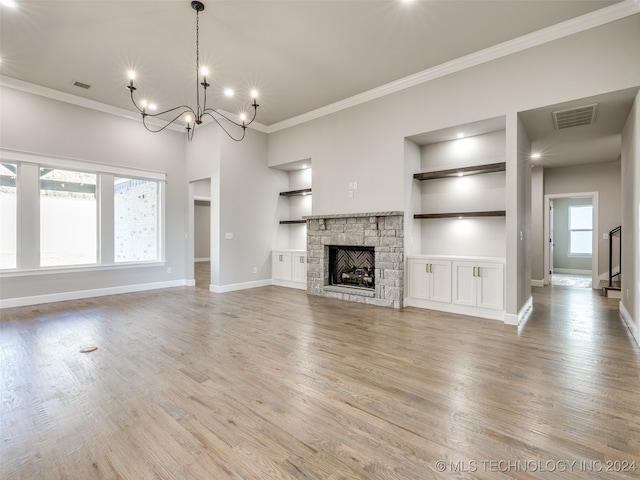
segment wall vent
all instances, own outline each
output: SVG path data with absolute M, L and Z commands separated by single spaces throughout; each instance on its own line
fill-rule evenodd
M 76 81 L 74 81 L 73 85 L 77 87 L 79 87 L 85 89 L 89 89 L 90 87 L 90 85 L 82 82 Z
M 598 103 L 552 112 L 554 127 L 557 130 L 586 125 L 590 125 L 595 123 Z

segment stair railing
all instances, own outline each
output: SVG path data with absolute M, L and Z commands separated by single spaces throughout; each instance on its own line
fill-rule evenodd
M 622 266 L 621 257 L 622 250 L 621 247 L 621 226 L 619 226 L 609 231 L 609 287 L 613 287 L 613 278 L 621 276 L 621 264 Z M 619 252 L 618 256 L 619 262 L 618 272 L 614 274 L 613 271 L 613 242 L 614 236 L 618 236 L 619 248 Z

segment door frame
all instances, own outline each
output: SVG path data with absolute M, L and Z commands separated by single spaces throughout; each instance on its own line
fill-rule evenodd
M 551 262 L 550 248 L 551 222 L 553 219 L 550 213 L 551 199 L 579 197 L 591 197 L 593 210 L 592 254 L 592 288 L 597 289 L 599 284 L 598 264 L 599 244 L 598 240 L 599 234 L 598 220 L 599 204 L 598 192 L 577 192 L 573 193 L 553 194 L 544 195 L 544 269 L 544 285 L 549 285 L 551 281 L 550 271 L 552 267 Z

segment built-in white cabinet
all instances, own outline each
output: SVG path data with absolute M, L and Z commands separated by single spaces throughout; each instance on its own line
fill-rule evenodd
M 408 261 L 409 275 L 410 280 L 409 285 L 409 296 L 413 298 L 449 303 L 451 302 L 451 261 L 431 258 L 413 258 Z
M 499 310 L 504 310 L 504 267 L 503 263 L 465 261 L 453 261 L 453 285 L 453 303 L 463 305 Z
M 306 258 L 307 260 L 306 252 L 293 252 L 292 255 L 292 262 L 291 266 L 292 282 L 304 284 L 306 289 L 307 277 L 307 266 Z
M 287 249 L 285 250 L 276 250 L 272 251 L 272 280 L 273 284 L 292 288 L 306 289 L 306 250 L 295 250 Z
M 408 257 L 407 263 L 408 279 L 408 296 L 405 300 L 406 306 L 411 306 L 494 319 L 504 320 L 504 258 L 492 258 L 488 257 L 478 258 L 455 256 L 440 256 L 416 255 Z

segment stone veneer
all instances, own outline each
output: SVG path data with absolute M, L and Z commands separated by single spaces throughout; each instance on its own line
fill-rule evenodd
M 308 294 L 395 308 L 403 308 L 404 268 L 404 214 L 400 212 L 373 212 L 369 213 L 306 216 L 307 226 L 307 290 Z M 342 286 L 329 285 L 329 252 L 329 245 L 350 246 L 373 246 L 375 250 L 375 289 L 364 289 Z

